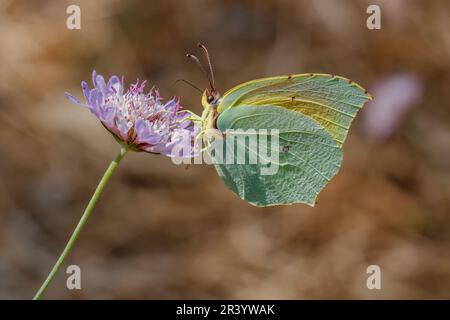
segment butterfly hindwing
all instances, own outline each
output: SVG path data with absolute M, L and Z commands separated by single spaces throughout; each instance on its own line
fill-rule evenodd
M 265 206 L 298 203 L 305 203 L 313 206 L 319 193 L 332 177 L 338 172 L 342 158 L 342 151 L 339 145 L 328 132 L 317 122 L 304 114 L 281 107 L 272 105 L 237 105 L 222 111 L 218 117 L 217 124 L 218 129 L 225 134 L 225 154 L 231 156 L 231 163 L 223 163 L 226 156 L 220 159 L 212 154 L 213 161 L 219 174 L 230 189 L 243 199 L 256 206 Z M 250 143 L 254 133 L 261 133 L 261 129 L 266 130 L 270 138 L 257 134 L 257 143 Z M 246 163 L 239 165 L 238 156 L 239 149 L 244 150 Z M 278 130 L 278 138 L 269 134 Z M 251 156 L 258 163 L 249 164 Z M 262 143 L 261 139 L 266 139 L 266 144 Z M 239 135 L 244 135 L 243 139 L 239 139 Z M 264 163 L 268 161 L 271 167 Z M 240 129 L 242 133 L 235 133 Z M 262 169 L 266 171 L 263 175 Z

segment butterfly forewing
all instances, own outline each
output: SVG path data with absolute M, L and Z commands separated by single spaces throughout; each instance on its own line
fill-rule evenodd
M 342 77 L 325 74 L 297 74 L 299 75 L 272 77 L 254 80 L 237 86 L 225 93 L 218 108 L 219 114 L 230 108 L 241 106 L 276 106 L 298 112 L 315 120 L 328 132 L 340 147 L 344 143 L 351 123 L 356 114 L 371 97 L 362 87 L 351 81 Z

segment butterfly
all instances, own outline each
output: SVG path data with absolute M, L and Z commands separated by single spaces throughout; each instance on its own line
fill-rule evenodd
M 343 157 L 342 148 L 353 120 L 358 112 L 372 97 L 364 88 L 351 80 L 339 76 L 318 73 L 296 74 L 263 78 L 245 82 L 230 89 L 222 95 L 216 89 L 211 61 L 207 48 L 202 44 L 197 44 L 203 53 L 208 65 L 207 70 L 197 57 L 191 54 L 186 55 L 196 62 L 208 80 L 210 87 L 203 91 L 202 99 L 203 111 L 201 116 L 196 119 L 204 132 L 211 130 L 219 130 L 226 138 L 231 131 L 233 135 L 248 135 L 249 130 L 256 132 L 276 132 L 278 137 L 271 139 L 272 144 L 247 144 L 243 138 L 240 143 L 246 160 L 252 158 L 260 161 L 249 163 L 240 163 L 234 145 L 225 147 L 232 161 L 220 161 L 215 153 L 211 154 L 216 170 L 227 186 L 242 199 L 253 205 L 261 207 L 302 203 L 314 206 L 322 189 L 338 173 Z M 269 165 L 277 167 L 271 174 L 262 174 L 262 168 L 267 165 L 267 154 L 276 155 L 276 160 Z

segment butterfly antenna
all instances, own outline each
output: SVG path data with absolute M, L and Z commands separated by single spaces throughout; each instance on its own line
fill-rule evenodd
M 200 88 L 189 81 L 184 79 L 178 79 L 174 82 L 176 83 L 181 82 L 183 82 L 187 84 L 193 88 L 197 90 L 201 93 L 203 92 Z
M 202 71 L 206 77 L 212 89 L 213 87 L 214 89 L 213 83 L 209 75 L 202 65 L 199 60 L 196 56 L 191 54 L 188 54 L 185 56 L 193 60 L 198 66 Z
M 215 88 L 215 81 L 214 74 L 211 61 L 208 50 L 207 50 L 206 46 L 200 43 L 197 43 L 198 47 L 202 49 L 208 63 L 210 73 L 211 85 L 213 90 L 216 91 Z

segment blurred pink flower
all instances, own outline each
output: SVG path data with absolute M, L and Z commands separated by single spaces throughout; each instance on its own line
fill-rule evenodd
M 381 80 L 376 83 L 370 90 L 375 98 L 368 106 L 363 114 L 364 126 L 364 130 L 367 135 L 373 138 L 382 140 L 391 136 L 401 123 L 407 113 L 421 101 L 423 93 L 423 86 L 422 82 L 415 74 L 409 73 L 398 73 Z

